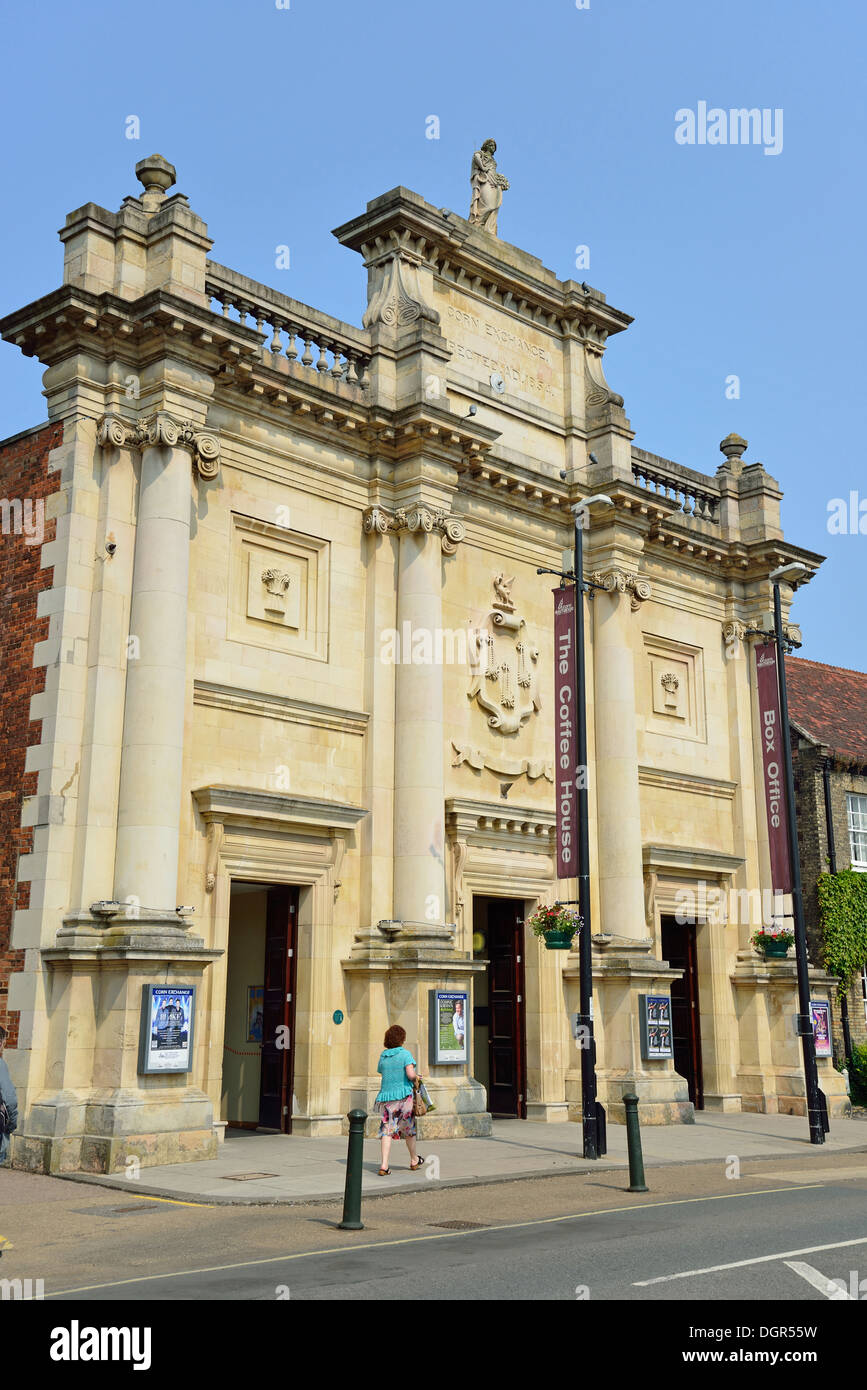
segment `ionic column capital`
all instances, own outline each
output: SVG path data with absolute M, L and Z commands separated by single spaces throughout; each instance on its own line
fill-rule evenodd
M 123 447 L 142 450 L 148 447 L 184 448 L 189 451 L 198 476 L 205 480 L 212 480 L 218 476 L 221 445 L 218 435 L 201 428 L 192 421 L 178 421 L 166 412 L 160 411 L 148 417 L 132 419 L 115 414 L 105 414 L 97 425 L 97 444 L 101 447 Z
M 757 615 L 747 622 L 736 620 L 726 620 L 723 624 L 723 638 L 727 645 L 743 642 L 749 636 L 757 639 L 763 632 L 767 640 L 773 640 L 773 632 L 767 632 L 767 621 L 769 614 Z M 795 648 L 803 645 L 802 631 L 799 625 L 784 622 L 782 626 L 784 641 Z
M 642 603 L 651 597 L 652 591 L 650 583 L 633 572 L 625 571 L 618 568 L 612 568 L 606 571 L 597 571 L 590 575 L 591 582 L 600 586 L 610 594 L 631 594 L 631 611 L 636 611 Z
M 377 533 L 386 534 L 390 532 L 429 533 L 436 531 L 440 534 L 442 550 L 447 555 L 454 554 L 459 543 L 465 539 L 466 533 L 465 522 L 441 509 L 435 509 L 415 505 L 409 508 L 397 508 L 393 512 L 378 506 L 369 507 L 363 514 L 363 527 L 365 534 Z

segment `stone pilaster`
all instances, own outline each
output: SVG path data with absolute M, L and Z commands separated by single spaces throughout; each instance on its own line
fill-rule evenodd
M 594 714 L 596 759 L 592 785 L 596 801 L 600 916 L 596 931 L 593 965 L 597 1052 L 602 1061 L 597 1070 L 600 1097 L 612 1122 L 624 1122 L 622 1094 L 635 1089 L 642 1102 L 642 1121 L 649 1124 L 694 1121 L 686 1080 L 674 1070 L 673 1062 L 644 1062 L 641 1057 L 637 1032 L 638 996 L 642 993 L 667 993 L 679 973 L 654 956 L 646 916 L 636 723 L 637 718 L 633 627 L 642 604 L 651 598 L 651 585 L 630 568 L 614 566 L 591 573 L 590 578 L 598 587 L 593 602 Z M 566 1089 L 570 1118 L 581 1117 L 580 1065 L 567 1073 Z M 578 1012 L 578 971 L 571 963 L 564 972 L 571 1011 Z
M 636 720 L 635 681 L 631 633 L 632 611 L 651 595 L 649 583 L 633 574 L 616 569 L 591 576 L 594 582 L 604 585 L 605 592 L 596 592 L 593 607 L 596 763 L 594 782 L 598 820 L 601 932 L 636 941 L 647 942 L 645 915 Z
M 394 911 L 396 919 L 407 922 L 443 923 L 445 913 L 444 858 L 445 854 L 443 744 L 444 733 L 442 669 L 435 662 L 402 661 L 396 667 L 395 690 L 394 839 Z M 397 630 L 404 642 L 407 634 L 431 634 L 431 643 L 442 626 L 441 553 L 452 554 L 464 533 L 463 522 L 441 510 L 415 505 L 390 512 L 375 506 L 365 516 L 365 531 L 382 533 L 395 532 L 399 535 Z
M 130 618 L 130 631 L 119 791 L 114 899 L 172 913 L 176 909 L 186 671 L 186 645 L 191 507 L 190 453 L 202 477 L 216 477 L 220 445 L 214 436 L 161 413 L 149 421 L 131 426 L 114 416 L 101 422 L 99 441 L 104 444 L 121 444 L 132 436 L 142 449 L 141 473 Z
M 401 508 L 371 507 L 364 515 L 364 531 L 371 536 L 395 536 L 398 544 L 396 625 L 402 649 L 394 674 L 393 851 L 393 917 L 357 934 L 351 957 L 343 962 L 350 993 L 352 1074 L 343 1086 L 342 1111 L 359 1105 L 370 1111 L 380 1084 L 375 1069 L 386 1026 L 395 1022 L 404 1027 L 418 1053 L 417 1059 L 437 1109 L 420 1123 L 421 1139 L 489 1134 L 491 1126 L 483 1087 L 471 1077 L 471 1063 L 439 1067 L 431 1074 L 428 1052 L 428 994 L 431 989 L 470 989 L 472 976 L 485 967 L 456 946 L 454 924 L 446 924 L 443 671 L 436 660 L 413 661 L 413 637 L 418 636 L 432 655 L 442 623 L 442 557 L 452 555 L 465 535 L 464 523 L 441 507 L 417 501 Z M 369 1116 L 368 1133 L 377 1133 L 377 1116 Z

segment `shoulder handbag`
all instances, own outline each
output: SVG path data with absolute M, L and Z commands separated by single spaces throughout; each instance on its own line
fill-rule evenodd
M 420 1090 L 420 1079 L 417 1077 L 413 1082 L 413 1117 L 420 1117 L 426 1114 L 428 1107 L 422 1098 Z

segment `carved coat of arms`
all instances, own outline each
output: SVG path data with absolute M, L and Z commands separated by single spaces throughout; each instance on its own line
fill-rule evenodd
M 472 631 L 471 656 L 473 678 L 468 694 L 488 715 L 488 726 L 504 734 L 515 734 L 540 707 L 538 688 L 538 650 L 525 631 L 525 621 L 516 610 L 510 593 L 514 581 L 499 573 L 493 580 L 495 597 L 490 611 L 482 624 Z

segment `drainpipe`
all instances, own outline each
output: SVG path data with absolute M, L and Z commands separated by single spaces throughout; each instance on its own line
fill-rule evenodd
M 837 874 L 837 863 L 835 839 L 831 803 L 831 781 L 832 759 L 826 758 L 823 762 L 823 784 L 827 842 L 830 873 Z M 843 1032 L 844 1052 L 847 1068 L 851 1065 L 852 1049 L 848 1001 L 848 993 L 844 993 L 840 1000 L 841 1023 Z

